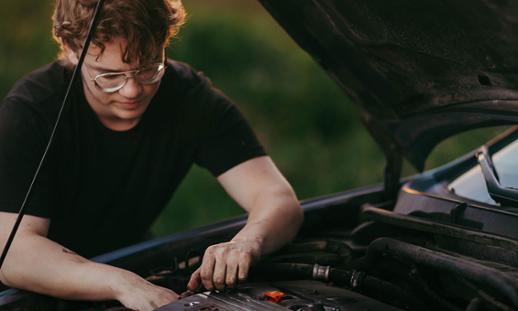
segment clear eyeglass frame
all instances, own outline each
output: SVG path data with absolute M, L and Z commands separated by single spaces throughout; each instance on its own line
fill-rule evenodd
M 99 89 L 106 93 L 115 93 L 125 86 L 129 78 L 134 78 L 138 83 L 146 85 L 154 84 L 160 81 L 165 72 L 166 66 L 163 62 L 161 63 L 156 63 L 139 69 L 120 72 L 110 72 L 98 74 L 93 77 L 88 73 L 90 76 L 90 80 L 94 82 Z

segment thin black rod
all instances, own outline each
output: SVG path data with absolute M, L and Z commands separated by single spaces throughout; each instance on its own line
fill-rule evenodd
M 68 100 L 71 89 L 79 74 L 91 41 L 96 30 L 102 7 L 103 7 L 104 0 L 99 0 L 96 7 L 92 20 L 89 27 L 89 31 L 85 40 L 81 54 L 77 65 L 74 70 L 58 114 L 52 131 L 45 149 L 25 196 L 18 213 L 16 221 L 11 231 L 0 258 L 0 270 L 2 266 L 23 218 L 26 212 L 26 206 L 34 185 L 53 141 L 65 106 Z

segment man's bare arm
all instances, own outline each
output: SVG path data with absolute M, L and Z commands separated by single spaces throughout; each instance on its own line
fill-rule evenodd
M 118 300 L 124 305 L 129 308 L 141 310 L 151 310 L 177 299 L 177 295 L 170 290 L 153 285 L 132 272 L 115 267 L 90 261 L 80 256 L 74 252 L 46 238 L 49 225 L 48 219 L 27 215 L 22 222 L 19 231 L 14 240 L 0 273 L 0 279 L 5 285 L 65 299 L 92 300 Z M 0 244 L 4 246 L 16 217 L 13 213 L 0 212 Z
M 190 290 L 194 289 L 201 283 L 208 289 L 216 288 L 220 289 L 226 286 L 234 286 L 238 280 L 246 279 L 251 263 L 261 257 L 274 251 L 294 238 L 303 220 L 303 213 L 294 192 L 289 184 L 275 166 L 269 157 L 264 156 L 247 161 L 231 169 L 218 177 L 218 180 L 233 199 L 248 212 L 248 221 L 244 228 L 229 242 L 213 245 L 206 250 L 201 267 L 192 276 L 188 286 Z

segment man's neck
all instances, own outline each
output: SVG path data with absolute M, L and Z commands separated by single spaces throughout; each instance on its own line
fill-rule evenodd
M 113 131 L 119 131 L 119 132 L 131 130 L 133 128 L 139 123 L 140 119 L 129 120 L 125 120 L 105 118 L 101 116 L 97 115 L 98 118 L 101 123 L 107 128 Z

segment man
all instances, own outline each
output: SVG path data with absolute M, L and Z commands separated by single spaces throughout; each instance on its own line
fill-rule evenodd
M 151 310 L 177 299 L 177 294 L 168 289 L 156 286 L 128 271 L 84 259 L 140 240 L 193 163 L 209 169 L 227 192 L 248 214 L 248 224 L 230 241 L 209 247 L 204 255 L 201 267 L 192 276 L 187 288 L 193 289 L 201 284 L 208 289 L 232 286 L 245 278 L 253 261 L 275 250 L 293 238 L 302 220 L 302 213 L 292 189 L 263 150 L 241 114 L 204 76 L 182 63 L 165 60 L 164 49 L 183 21 L 185 13 L 181 4 L 173 0 L 106 0 L 99 25 L 81 70 L 81 79 L 75 84 L 53 143 L 28 203 L 28 210 L 0 273 L 0 280 L 7 285 L 66 299 L 101 300 L 118 300 L 126 307 L 138 310 Z M 61 46 L 61 58 L 29 75 L 14 86 L 0 106 L 0 243 L 5 243 L 24 195 L 47 142 L 73 68 L 78 59 L 96 4 L 96 0 L 57 0 L 54 16 L 54 34 Z

